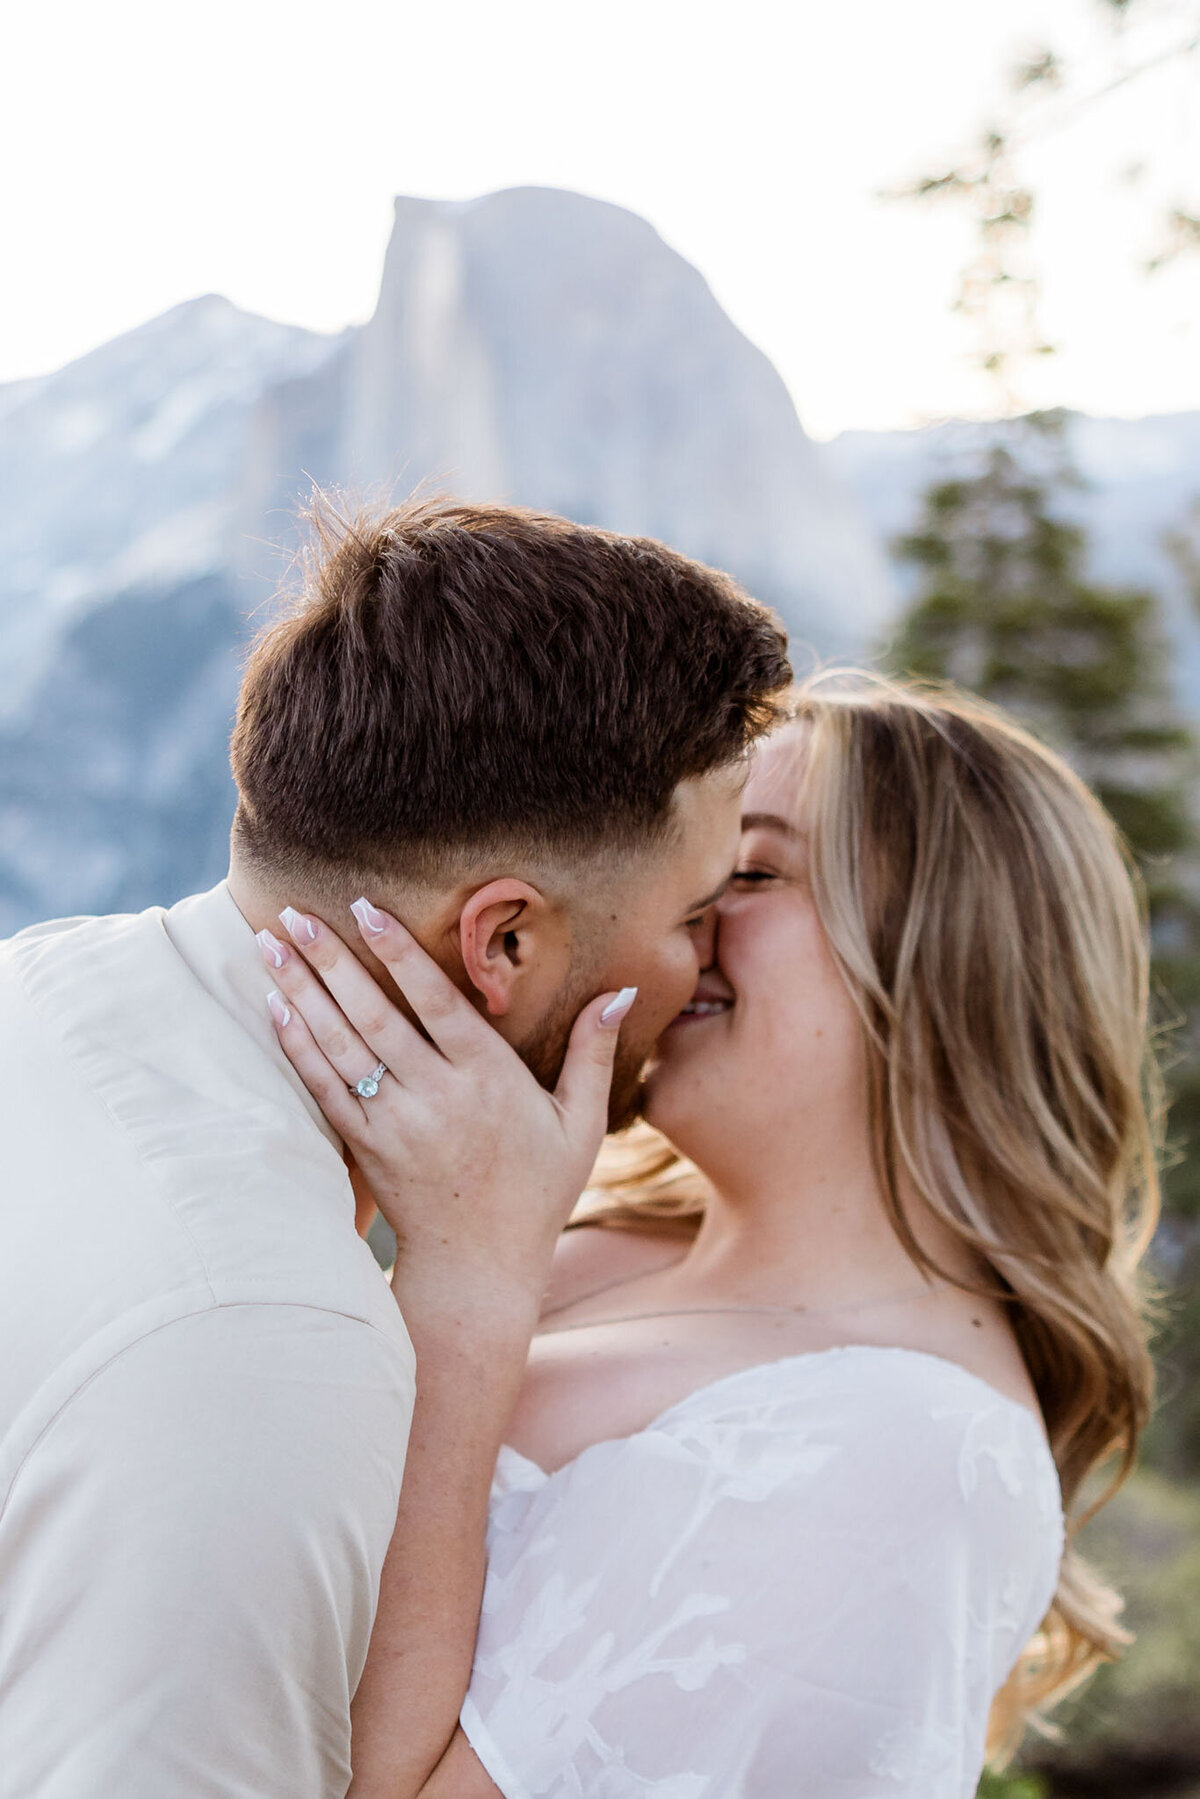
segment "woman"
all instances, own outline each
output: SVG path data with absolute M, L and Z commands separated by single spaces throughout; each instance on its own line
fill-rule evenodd
M 868 679 L 824 676 L 799 688 L 792 722 L 757 752 L 746 790 L 743 846 L 694 1000 L 663 1038 L 647 1081 L 643 1115 L 661 1136 L 629 1145 L 564 1240 L 493 1490 L 487 1591 L 461 1733 L 425 1790 L 430 1799 L 480 1794 L 728 1799 L 732 1795 L 968 1799 L 986 1754 L 1019 1736 L 1023 1720 L 1117 1647 L 1116 1600 L 1061 1546 L 1087 1476 L 1114 1453 L 1129 1467 L 1149 1407 L 1151 1374 L 1133 1269 L 1154 1223 L 1157 1185 L 1145 1102 L 1147 957 L 1134 884 L 1110 821 L 1064 763 L 976 701 Z

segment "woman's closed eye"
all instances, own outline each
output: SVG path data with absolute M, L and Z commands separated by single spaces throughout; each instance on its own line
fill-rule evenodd
M 763 884 L 779 878 L 774 871 L 757 868 L 744 868 L 735 870 L 731 877 L 731 884 L 745 887 Z

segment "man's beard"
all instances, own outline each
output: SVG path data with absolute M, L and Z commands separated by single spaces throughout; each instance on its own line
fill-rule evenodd
M 543 1088 L 553 1092 L 560 1077 L 575 1020 L 591 996 L 585 989 L 575 996 L 566 998 L 542 1020 L 531 1038 L 516 1048 L 522 1059 Z M 639 1117 L 642 1092 L 642 1072 L 650 1050 L 644 1046 L 628 1045 L 619 1037 L 616 1051 L 608 1111 L 607 1130 L 613 1132 L 628 1128 Z

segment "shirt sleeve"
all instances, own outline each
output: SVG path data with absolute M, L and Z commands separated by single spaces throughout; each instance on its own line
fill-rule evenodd
M 349 1782 L 349 1703 L 364 1661 L 384 1554 L 393 1528 L 412 1407 L 412 1371 L 386 1336 L 361 1321 L 300 1304 L 222 1306 L 178 1320 L 140 1338 L 92 1376 L 46 1428 L 19 1471 L 0 1519 L 0 1789 L 52 1799 L 336 1799 Z
M 911 1395 L 858 1392 L 823 1416 L 785 1400 L 649 1431 L 623 1445 L 600 1443 L 555 1477 L 497 1499 L 476 1664 L 461 1724 L 477 1755 L 507 1799 L 572 1799 L 581 1794 L 654 1799 L 968 1799 L 978 1782 L 989 1703 L 1050 1599 L 1059 1542 L 1051 1463 L 1032 1418 L 1000 1400 L 993 1410 L 933 1407 Z

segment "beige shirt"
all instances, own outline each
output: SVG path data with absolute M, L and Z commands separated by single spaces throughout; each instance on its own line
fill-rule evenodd
M 354 1204 L 339 1145 L 278 1049 L 263 1000 L 270 985 L 250 929 L 223 885 L 165 912 L 43 924 L 0 946 L 0 1738 L 0 1795 L 8 1799 L 329 1799 L 349 1783 L 349 1703 L 362 1668 L 401 1481 L 414 1393 L 413 1349 L 390 1291 L 354 1228 Z

